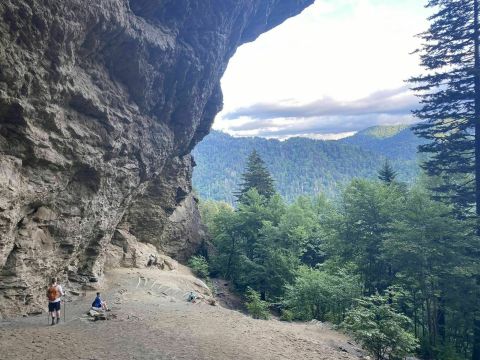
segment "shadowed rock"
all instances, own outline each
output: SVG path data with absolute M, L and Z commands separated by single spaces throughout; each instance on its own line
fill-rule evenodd
M 195 197 L 191 193 L 192 149 L 209 131 L 214 117 L 223 104 L 219 82 L 229 59 L 237 47 L 299 12 L 314 0 L 3 0 L 0 4 L 0 311 L 3 315 L 23 311 L 30 312 L 43 306 L 46 280 L 59 274 L 63 283 L 68 277 L 77 281 L 94 277 L 101 278 L 111 240 L 118 227 L 131 232 L 138 241 L 148 243 L 181 260 L 189 256 L 203 239 Z

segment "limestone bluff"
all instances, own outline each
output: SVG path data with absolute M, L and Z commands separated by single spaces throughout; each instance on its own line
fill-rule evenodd
M 105 266 L 117 266 L 128 260 L 135 261 L 135 244 L 153 247 L 180 260 L 187 258 L 198 246 L 203 236 L 195 198 L 191 193 L 192 149 L 209 131 L 214 117 L 222 105 L 220 78 L 237 47 L 302 11 L 312 0 L 1 0 L 0 8 L 0 315 L 28 313 L 44 307 L 45 279 L 55 274 L 63 276 L 62 280 L 81 284 L 102 275 Z

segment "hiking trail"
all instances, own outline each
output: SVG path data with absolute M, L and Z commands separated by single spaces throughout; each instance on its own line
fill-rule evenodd
M 87 291 L 66 304 L 66 321 L 54 326 L 49 326 L 46 314 L 0 321 L 0 359 L 113 359 L 117 360 L 130 359 L 196 359 L 200 360 L 215 359 L 323 359 L 327 360 L 348 359 L 358 359 L 364 356 L 361 350 L 342 334 L 332 330 L 326 325 L 319 322 L 305 323 L 287 323 L 276 320 L 255 320 L 239 312 L 218 306 L 211 306 L 204 302 L 193 304 L 184 299 L 189 290 L 208 292 L 186 267 L 180 266 L 174 271 L 163 271 L 156 268 L 136 269 L 119 268 L 106 273 L 101 294 L 112 310 L 107 321 L 92 321 L 86 314 L 95 296 L 96 290 Z

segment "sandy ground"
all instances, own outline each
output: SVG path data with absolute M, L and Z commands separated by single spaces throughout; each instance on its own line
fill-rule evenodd
M 220 306 L 212 306 L 204 303 L 192 304 L 185 300 L 185 293 L 195 287 L 195 278 L 191 276 L 185 267 L 169 272 L 156 269 L 119 269 L 106 274 L 103 293 L 112 308 L 110 320 L 94 322 L 85 314 L 94 298 L 94 291 L 87 292 L 85 296 L 79 296 L 66 304 L 66 321 L 54 326 L 48 326 L 46 314 L 24 318 L 16 318 L 0 322 L 0 359 L 190 359 L 330 359 L 358 359 L 362 354 L 346 337 L 320 323 L 286 323 L 275 320 L 255 320 L 237 311 L 229 310 Z

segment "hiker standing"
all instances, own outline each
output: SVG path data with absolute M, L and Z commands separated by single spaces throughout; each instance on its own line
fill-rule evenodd
M 50 285 L 47 291 L 47 297 L 49 302 L 48 304 L 48 308 L 52 321 L 51 325 L 55 325 L 55 316 L 57 325 L 60 320 L 60 308 L 61 298 L 64 294 L 62 287 L 58 284 L 56 278 L 52 278 Z

